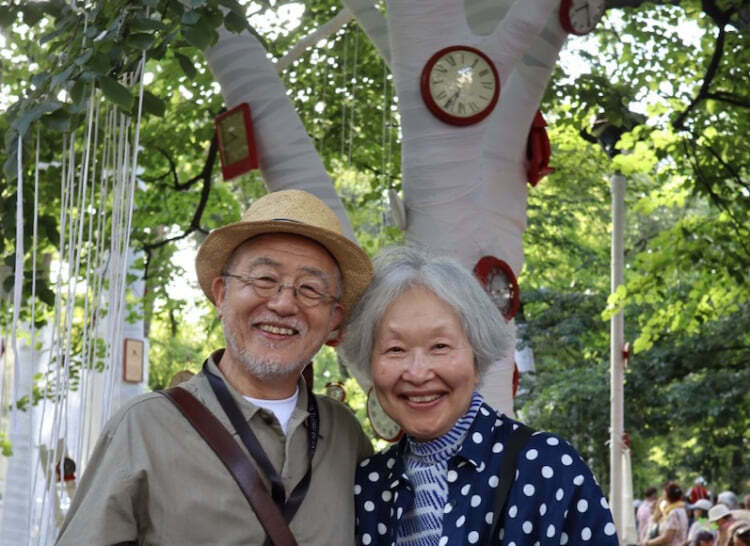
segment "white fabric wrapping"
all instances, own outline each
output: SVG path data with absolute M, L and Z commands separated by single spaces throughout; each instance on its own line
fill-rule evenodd
M 403 193 L 407 219 L 406 241 L 448 253 L 470 268 L 484 255 L 493 255 L 507 262 L 518 276 L 523 266 L 522 234 L 526 226 L 526 203 L 528 192 L 525 171 L 525 154 L 528 131 L 566 35 L 560 27 L 557 16 L 558 0 L 387 0 L 385 17 L 371 0 L 344 0 L 389 66 L 393 74 L 403 129 L 402 160 Z M 313 192 L 333 207 L 350 233 L 351 227 L 323 167 L 266 54 L 258 41 L 247 33 L 237 35 L 222 31 L 218 43 L 204 52 L 210 68 L 220 85 L 228 108 L 245 101 L 251 106 L 261 170 L 270 190 L 297 187 Z M 440 49 L 457 44 L 477 47 L 491 58 L 501 77 L 501 97 L 493 113 L 480 123 L 467 127 L 453 127 L 435 118 L 424 105 L 420 91 L 420 74 L 429 57 Z M 492 391 L 487 400 L 500 409 L 512 414 L 511 380 L 514 361 L 512 355 L 500 362 L 485 380 L 485 391 Z M 480 34 L 471 29 L 466 13 L 475 18 L 495 14 L 499 22 L 494 30 Z
M 337 215 L 347 236 L 355 240 L 351 223 L 316 150 L 289 98 L 272 62 L 266 57 L 266 52 L 258 40 L 247 32 L 235 34 L 221 28 L 218 42 L 204 52 L 209 67 L 220 86 L 228 109 L 246 101 L 250 107 L 260 170 L 269 190 L 302 189 L 314 194 L 331 207 Z

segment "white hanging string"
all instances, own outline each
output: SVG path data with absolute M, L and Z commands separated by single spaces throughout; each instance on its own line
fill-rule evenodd
M 24 264 L 24 236 L 23 213 L 23 170 L 22 166 L 23 160 L 23 138 L 19 134 L 17 148 L 17 176 L 16 245 L 14 281 L 13 308 L 12 331 L 12 343 L 14 359 L 14 373 L 11 418 L 15 428 L 17 421 L 17 401 L 20 390 L 20 366 L 17 341 L 17 332 L 22 292 Z
M 344 42 L 343 46 L 344 52 L 344 57 L 341 64 L 342 66 L 342 80 L 343 84 L 341 113 L 341 131 L 340 156 L 343 158 L 345 154 L 346 132 L 347 111 L 348 89 L 348 80 L 347 75 L 349 40 L 349 31 L 347 30 L 344 36 Z
M 354 46 L 353 63 L 351 85 L 351 103 L 352 105 L 349 112 L 349 131 L 347 155 L 347 165 L 351 167 L 353 137 L 355 132 L 354 127 L 356 108 L 357 74 L 358 60 L 359 32 L 355 31 L 354 38 Z
M 88 398 L 89 372 L 95 346 L 96 332 L 95 313 L 96 307 L 94 307 L 94 313 L 90 318 L 89 311 L 89 303 L 95 299 L 95 284 L 92 288 L 92 264 L 97 264 L 99 259 L 98 251 L 98 245 L 93 244 L 94 223 L 93 221 L 96 210 L 94 206 L 96 198 L 97 181 L 97 154 L 94 154 L 92 162 L 91 187 L 89 199 L 87 204 L 88 220 L 88 232 L 86 247 L 89 251 L 89 256 L 86 262 L 86 269 L 84 281 L 86 292 L 84 299 L 83 327 L 84 337 L 82 345 L 81 357 L 82 365 L 80 370 L 79 397 L 81 409 L 78 413 L 78 437 L 76 445 L 72 450 L 71 457 L 80 464 L 83 445 L 86 413 L 83 409 Z M 99 135 L 99 124 L 100 104 L 96 99 L 95 90 L 92 85 L 90 100 L 95 106 L 93 135 L 94 135 L 93 149 L 98 151 Z M 97 216 L 102 217 L 103 213 Z
M 12 346 L 13 350 L 14 377 L 11 401 L 11 421 L 13 425 L 13 433 L 18 432 L 17 403 L 20 392 L 20 379 L 22 364 L 19 357 L 17 336 L 24 274 L 24 237 L 23 214 L 23 136 L 19 134 L 17 148 L 17 178 L 16 245 L 12 324 L 11 333 Z M 30 509 L 31 499 L 29 498 L 26 503 L 26 509 Z
M 31 300 L 30 337 L 30 365 L 36 362 L 36 339 L 37 335 L 36 328 L 36 292 L 37 258 L 38 214 L 39 170 L 40 138 L 40 130 L 37 125 L 36 138 L 35 163 L 34 186 L 34 198 L 32 238 L 32 281 Z M 29 482 L 31 485 L 31 492 L 36 491 L 38 474 L 35 470 L 36 468 L 36 457 L 32 456 L 32 464 L 29 465 Z M 28 509 L 27 529 L 32 529 L 33 515 L 33 509 Z M 32 382 L 28 393 L 30 412 L 33 402 L 33 382 Z M 40 446 L 40 441 L 36 441 L 36 446 Z M 43 421 L 43 404 L 42 411 L 42 423 Z

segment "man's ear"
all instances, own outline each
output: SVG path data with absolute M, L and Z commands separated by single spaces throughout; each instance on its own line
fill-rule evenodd
M 211 292 L 213 296 L 219 318 L 222 318 L 221 307 L 222 309 L 222 304 L 226 295 L 226 282 L 223 276 L 218 276 L 214 278 L 211 284 Z
M 340 327 L 344 317 L 344 309 L 342 305 L 338 303 L 336 303 L 332 311 L 331 318 L 331 325 L 330 330 L 333 331 Z

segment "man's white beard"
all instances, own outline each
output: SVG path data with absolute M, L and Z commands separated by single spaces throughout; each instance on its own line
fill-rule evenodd
M 298 376 L 319 350 L 326 338 L 324 338 L 314 345 L 315 349 L 311 354 L 303 356 L 295 362 L 285 362 L 273 357 L 261 360 L 251 354 L 247 347 L 241 347 L 237 340 L 231 321 L 233 313 L 226 304 L 228 300 L 226 298 L 222 304 L 222 315 L 221 320 L 224 333 L 228 346 L 248 371 L 255 377 L 263 381 L 270 381 L 283 378 L 293 374 Z M 297 329 L 303 338 L 306 333 L 306 325 L 299 324 Z

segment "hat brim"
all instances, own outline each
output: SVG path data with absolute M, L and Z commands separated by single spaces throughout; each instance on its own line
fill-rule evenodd
M 211 288 L 214 279 L 220 276 L 225 265 L 233 251 L 245 241 L 253 237 L 265 234 L 286 233 L 306 237 L 326 248 L 336 261 L 342 276 L 342 295 L 340 303 L 347 314 L 373 277 L 373 267 L 366 253 L 356 244 L 344 236 L 326 229 L 299 222 L 283 220 L 270 220 L 268 221 L 241 221 L 212 231 L 205 239 L 196 256 L 196 269 L 199 283 L 204 293 L 212 303 L 216 304 Z

